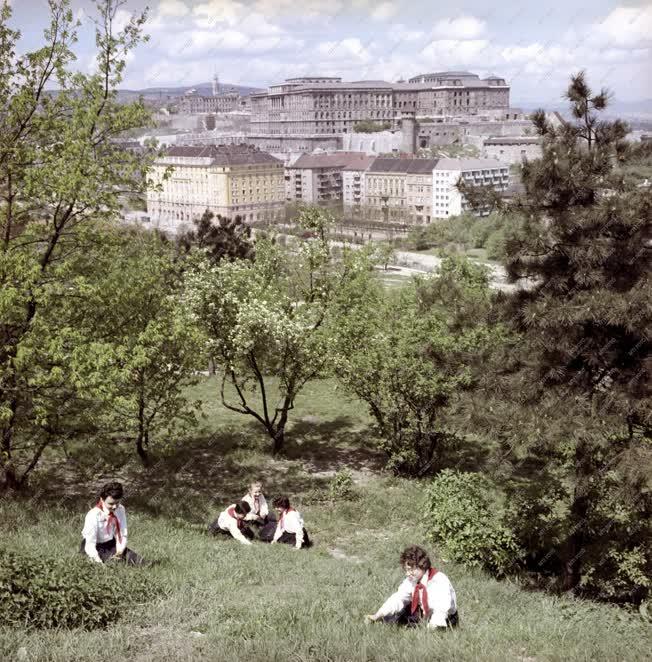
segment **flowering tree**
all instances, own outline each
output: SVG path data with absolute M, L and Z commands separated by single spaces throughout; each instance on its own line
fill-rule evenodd
M 272 440 L 272 452 L 277 453 L 283 449 L 286 425 L 296 397 L 307 382 L 329 372 L 329 352 L 332 341 L 331 329 L 336 316 L 345 311 L 356 290 L 355 283 L 369 272 L 367 253 L 346 251 L 340 260 L 335 260 L 328 242 L 329 215 L 317 208 L 302 211 L 300 221 L 311 237 L 286 249 L 267 239 L 257 241 L 255 261 L 242 259 L 213 265 L 207 260 L 201 262 L 189 274 L 189 303 L 209 336 L 211 352 L 221 363 L 222 372 L 221 399 L 226 408 L 252 417 L 260 422 Z M 227 384 L 231 385 L 235 397 L 227 394 Z M 259 403 L 254 401 L 254 392 L 259 395 Z

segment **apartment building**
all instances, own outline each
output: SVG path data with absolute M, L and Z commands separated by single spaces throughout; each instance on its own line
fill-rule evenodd
M 501 192 L 506 191 L 510 183 L 510 172 L 509 165 L 493 159 L 461 159 L 441 158 L 433 169 L 432 198 L 432 212 L 433 218 L 445 218 L 458 215 L 469 210 L 468 203 L 455 186 L 460 179 L 473 186 L 489 185 Z
M 228 217 L 240 216 L 247 222 L 280 218 L 284 209 L 285 195 L 283 162 L 249 145 L 173 146 L 155 162 L 151 174 L 154 186 L 147 191 L 147 203 L 148 215 L 155 221 L 161 220 L 188 223 L 202 215 L 206 209 Z M 171 175 L 166 179 L 165 174 L 171 170 Z
M 367 209 L 367 213 L 385 222 L 397 222 L 409 224 L 426 224 L 432 221 L 432 205 L 433 171 L 438 163 L 438 159 L 400 159 L 379 157 L 374 160 L 365 172 L 364 193 L 364 203 Z
M 328 205 L 343 201 L 344 191 L 344 170 L 350 166 L 355 170 L 364 170 L 373 159 L 359 152 L 336 152 L 330 153 L 301 155 L 293 164 L 285 168 L 286 201 Z

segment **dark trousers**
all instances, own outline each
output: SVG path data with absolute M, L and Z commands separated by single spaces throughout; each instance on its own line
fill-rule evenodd
M 209 534 L 214 535 L 212 536 L 225 535 L 231 537 L 231 531 L 220 528 L 218 524 L 217 519 L 209 525 L 208 530 Z M 255 538 L 255 533 L 247 526 L 243 526 L 240 530 L 241 532 L 247 539 L 252 540 Z
M 384 623 L 400 625 L 408 627 L 415 627 L 424 620 L 424 615 L 422 609 L 418 608 L 414 614 L 411 613 L 411 604 L 408 604 L 398 613 L 385 616 L 381 619 Z M 447 617 L 446 621 L 447 627 L 456 627 L 459 623 L 459 619 L 458 612 L 455 613 Z
M 96 544 L 96 549 L 102 562 L 105 563 L 115 556 L 116 548 L 116 540 L 114 538 L 106 542 Z M 147 562 L 139 555 L 127 547 L 123 552 L 121 558 L 115 560 L 130 565 L 138 566 L 147 565 Z M 82 539 L 79 550 L 81 554 L 86 555 L 85 548 L 85 539 Z
M 294 546 L 296 545 L 296 534 L 292 533 L 284 532 L 281 536 L 277 541 L 278 543 L 282 543 Z M 304 537 L 303 542 L 301 548 L 303 549 L 311 547 L 313 543 L 312 542 L 309 537 L 307 530 L 304 527 Z

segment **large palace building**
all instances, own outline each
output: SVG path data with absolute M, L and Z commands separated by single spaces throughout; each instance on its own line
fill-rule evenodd
M 282 84 L 271 86 L 268 91 L 251 95 L 251 132 L 256 133 L 284 135 L 299 134 L 319 134 L 334 135 L 352 132 L 356 122 L 365 121 L 395 125 L 403 116 L 422 117 L 444 117 L 475 116 L 497 110 L 507 110 L 509 106 L 509 86 L 503 78 L 492 76 L 482 79 L 478 75 L 467 72 L 441 72 L 416 76 L 407 82 L 364 81 L 344 82 L 338 77 L 305 77 L 288 79 Z

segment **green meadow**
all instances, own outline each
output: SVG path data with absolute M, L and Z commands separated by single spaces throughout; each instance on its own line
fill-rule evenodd
M 206 420 L 193 438 L 155 449 L 154 465 L 145 470 L 137 462 L 132 448 L 112 445 L 86 455 L 83 447 L 67 449 L 66 456 L 51 452 L 33 478 L 30 497 L 0 502 L 0 530 L 14 551 L 69 559 L 76 554 L 84 517 L 102 483 L 113 478 L 125 482 L 130 548 L 161 563 L 147 570 L 106 566 L 100 569 L 121 583 L 126 573 L 147 573 L 159 591 L 153 600 L 128 607 L 108 628 L 90 631 L 58 629 L 42 630 L 0 629 L 0 659 L 58 661 L 269 661 L 374 662 L 400 660 L 517 662 L 631 660 L 649 660 L 650 628 L 639 616 L 611 606 L 528 590 L 515 580 L 496 581 L 484 573 L 447 562 L 428 543 L 421 519 L 423 483 L 396 478 L 383 472 L 383 457 L 375 448 L 373 432 L 363 404 L 344 396 L 333 381 L 310 383 L 296 403 L 284 456 L 272 460 L 267 451 L 268 441 L 252 420 L 228 411 L 219 402 L 219 383 L 209 378 L 196 388 L 196 395 L 206 402 Z M 404 545 L 423 544 L 433 553 L 434 563 L 450 577 L 457 591 L 461 626 L 454 631 L 407 630 L 363 622 L 364 614 L 374 612 L 403 578 L 397 559 Z M 262 478 L 268 497 L 287 492 L 302 514 L 315 545 L 310 551 L 259 544 L 247 547 L 225 538 L 213 539 L 206 535 L 205 526 L 223 507 L 243 495 L 251 478 Z M 353 493 L 343 496 L 331 489 L 334 473 L 348 468 L 354 480 Z

